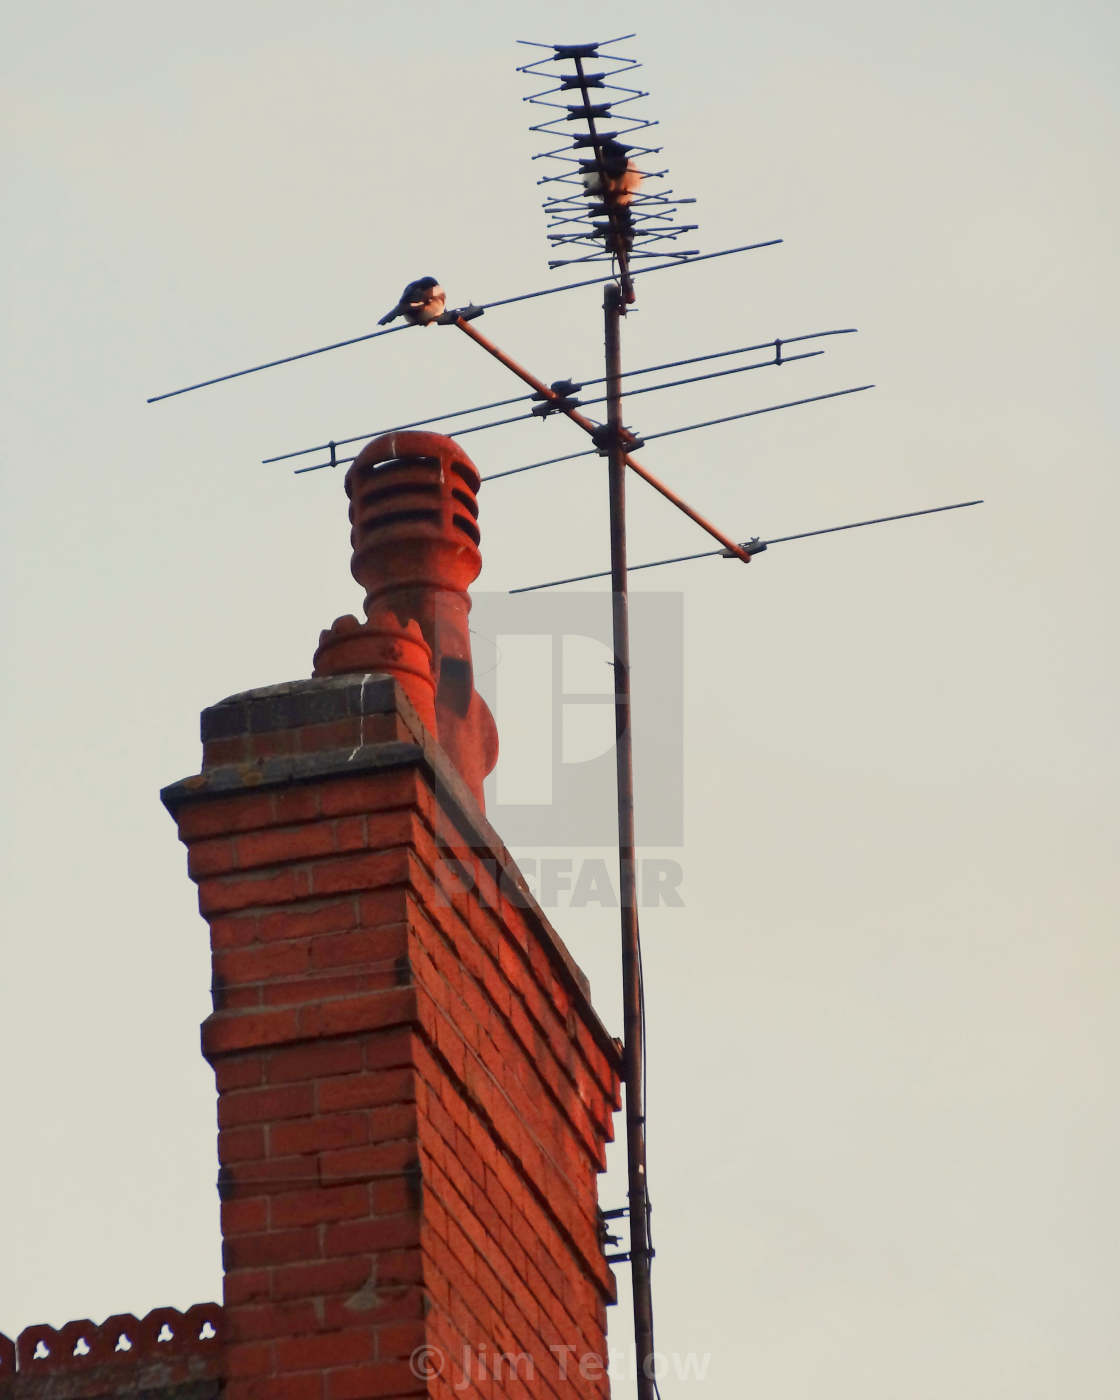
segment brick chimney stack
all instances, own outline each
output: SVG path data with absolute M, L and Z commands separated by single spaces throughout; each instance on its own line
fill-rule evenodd
M 481 782 L 497 756 L 493 720 L 472 687 L 466 586 L 478 575 L 477 472 L 450 439 L 403 432 L 369 443 L 348 474 L 355 576 L 366 589 L 366 622 L 342 618 L 320 639 L 315 678 L 246 692 L 203 711 L 203 771 L 165 789 L 212 937 L 214 1010 L 203 1025 L 203 1052 L 216 1071 L 224 1277 L 225 1400 L 359 1400 L 397 1396 L 607 1396 L 605 1323 L 614 1282 L 601 1250 L 596 1185 L 618 1100 L 619 1049 L 593 1013 L 586 984 L 481 811 Z

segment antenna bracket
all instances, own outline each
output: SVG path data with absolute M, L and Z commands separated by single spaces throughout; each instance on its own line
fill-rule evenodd
M 550 386 L 551 396 L 540 390 L 534 392 L 531 397 L 538 402 L 531 411 L 533 415 L 543 418 L 557 412 L 567 413 L 579 406 L 581 401 L 574 396 L 583 386 L 568 379 L 553 382 Z
M 645 446 L 645 441 L 630 429 L 622 428 L 616 433 L 609 425 L 605 424 L 597 426 L 589 435 L 600 456 L 607 456 L 617 441 L 625 453 Z
M 436 324 L 443 325 L 455 324 L 460 321 L 471 321 L 485 314 L 485 307 L 472 304 L 462 308 L 445 310 L 436 320 Z

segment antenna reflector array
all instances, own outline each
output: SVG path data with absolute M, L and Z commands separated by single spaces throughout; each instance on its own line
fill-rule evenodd
M 637 61 L 613 50 L 621 39 L 593 43 L 560 45 L 534 44 L 550 54 L 517 70 L 550 85 L 523 100 L 556 113 L 531 127 L 549 146 L 531 158 L 550 162 L 554 170 L 538 179 L 546 194 L 547 237 L 558 255 L 548 261 L 551 268 L 610 259 L 624 265 L 643 258 L 690 259 L 698 250 L 681 250 L 670 245 L 697 225 L 678 222 L 680 206 L 694 202 L 658 185 L 668 174 L 660 166 L 661 147 L 649 144 L 651 131 L 658 123 L 639 114 L 634 105 L 649 94 L 620 80 L 641 66 Z

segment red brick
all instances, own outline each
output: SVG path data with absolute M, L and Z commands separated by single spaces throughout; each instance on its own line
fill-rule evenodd
M 310 943 L 304 940 L 260 946 L 256 945 L 233 950 L 214 952 L 213 963 L 215 976 L 226 982 L 242 984 L 293 975 L 307 970 L 310 959 Z
M 265 1129 L 258 1126 L 224 1129 L 218 1133 L 218 1150 L 219 1162 L 223 1164 L 263 1158 L 265 1154 Z
M 426 1325 L 421 1320 L 402 1323 L 390 1323 L 379 1326 L 376 1331 L 377 1356 L 379 1360 L 406 1358 L 410 1356 L 415 1349 L 425 1343 L 427 1332 Z
M 314 1227 L 296 1230 L 273 1231 L 227 1238 L 223 1243 L 223 1265 L 228 1270 L 256 1268 L 316 1260 L 322 1255 L 318 1232 Z
M 316 1301 L 324 1326 L 343 1328 L 353 1326 L 356 1322 L 366 1325 L 409 1319 L 423 1319 L 430 1307 L 426 1290 L 417 1282 L 402 1284 L 378 1282 L 377 1275 L 382 1263 L 379 1257 L 373 1264 L 367 1286 L 346 1298 L 327 1298 Z
M 500 1312 L 504 1299 L 503 1289 L 496 1274 L 486 1261 L 485 1253 L 490 1245 L 483 1235 L 477 1240 L 478 1256 L 473 1276 L 485 1294 L 495 1312 Z M 471 1219 L 468 1215 L 467 1220 Z
M 409 807 L 421 805 L 423 792 L 417 772 L 411 770 L 393 770 L 371 775 L 356 775 L 332 781 L 324 785 L 320 791 L 323 815 L 380 811 L 395 807 Z
M 398 1141 L 387 1141 L 367 1146 L 320 1153 L 318 1160 L 320 1176 L 323 1182 L 337 1184 L 347 1181 L 369 1181 L 379 1179 L 397 1179 L 413 1168 L 416 1158 L 416 1142 L 406 1138 Z
M 491 1001 L 472 977 L 461 977 L 459 990 L 468 1012 L 480 1028 L 487 1029 L 499 1026 L 497 1014 Z
M 485 1173 L 486 1169 L 479 1154 L 475 1150 L 471 1137 L 460 1129 L 457 1133 L 455 1139 L 456 1154 L 469 1175 L 480 1185 L 485 1182 Z M 477 1135 L 478 1129 L 476 1125 L 474 1131 Z
M 335 850 L 334 830 L 331 823 L 321 821 L 313 824 L 272 828 L 268 830 L 243 834 L 236 838 L 238 865 L 244 869 L 288 863 L 330 853 Z
M 316 937 L 311 944 L 311 966 L 317 969 L 331 968 L 355 964 L 389 962 L 406 954 L 409 946 L 408 929 L 403 921 L 392 924 L 375 928 L 365 927 Z M 403 891 L 395 891 L 394 895 L 401 896 Z
M 503 1182 L 496 1172 L 487 1167 L 486 1191 L 488 1197 L 492 1202 L 499 1215 L 504 1219 L 509 1220 L 513 1209 L 512 1199 Z
M 367 1068 L 372 1070 L 411 1065 L 415 1062 L 418 1042 L 413 1032 L 408 1027 L 397 1027 L 367 1039 L 365 1043 L 365 1053 L 364 1062 Z
M 239 763 L 248 759 L 248 743 L 245 735 L 209 740 L 203 744 L 203 771 L 213 767 Z
M 464 964 L 464 958 L 469 954 L 471 943 L 469 932 L 457 920 L 453 914 L 448 918 L 448 911 L 439 911 L 443 916 L 428 918 L 417 904 L 415 899 L 409 899 L 407 918 L 411 932 L 429 952 L 436 964 L 442 966 L 445 961 L 457 967 Z
M 235 913 L 211 918 L 209 922 L 211 939 L 211 946 L 215 951 L 244 946 L 254 941 L 257 935 L 257 926 L 259 915 L 254 911 L 246 913 Z
M 223 1281 L 223 1300 L 225 1308 L 230 1309 L 249 1303 L 257 1303 L 270 1299 L 272 1291 L 272 1271 L 265 1269 L 242 1270 L 235 1273 L 226 1271 Z
M 455 1140 L 455 1125 L 453 1120 L 443 1104 L 437 1100 L 433 1100 L 428 1103 L 425 1116 L 427 1120 L 438 1134 L 439 1133 L 448 1145 L 452 1145 Z
M 325 1222 L 367 1216 L 370 1208 L 368 1187 L 361 1185 L 352 1186 L 320 1187 L 315 1189 L 288 1194 L 272 1200 L 271 1223 L 274 1228 L 285 1226 Z
M 387 1104 L 415 1100 L 415 1074 L 410 1068 L 394 1071 L 381 1071 L 338 1077 L 319 1083 L 316 1089 L 316 1105 L 320 1112 Z
M 461 1267 L 472 1277 L 475 1273 L 477 1258 L 475 1250 L 464 1232 L 454 1219 L 448 1218 L 447 1240 L 450 1251 Z M 437 1246 L 433 1251 L 439 1257 L 440 1251 Z
M 220 1212 L 221 1227 L 223 1238 L 229 1238 L 240 1234 L 257 1232 L 266 1229 L 268 1224 L 268 1201 L 266 1197 L 222 1201 Z
M 510 1301 L 507 1305 L 507 1313 L 512 1310 L 517 1317 L 519 1326 L 523 1324 L 536 1334 L 539 1324 L 539 1307 L 536 1298 L 530 1293 L 516 1273 L 507 1272 L 503 1276 L 503 1282 L 508 1293 Z
M 472 1111 L 468 1108 L 460 1086 L 445 1078 L 438 1085 L 439 1100 L 452 1120 L 454 1131 L 448 1134 L 449 1141 L 454 1142 L 456 1135 L 465 1133 L 477 1136 L 479 1126 Z
M 419 1250 L 414 1248 L 381 1252 L 379 1256 L 377 1266 L 378 1283 L 386 1287 L 391 1285 L 421 1282 L 423 1277 L 422 1263 Z
M 269 1054 L 265 1062 L 265 1071 L 268 1082 L 274 1084 L 323 1078 L 335 1075 L 352 1073 L 362 1067 L 364 1055 L 364 1044 L 357 1039 L 301 1045 L 277 1050 Z
M 371 1187 L 371 1208 L 375 1216 L 393 1215 L 416 1208 L 420 1199 L 420 1192 L 418 1184 L 414 1179 L 400 1178 L 402 1179 L 374 1182 Z
M 448 1216 L 436 1195 L 431 1189 L 424 1193 L 423 1198 L 422 1236 L 421 1241 L 423 1246 L 426 1236 L 423 1232 L 429 1230 L 441 1237 L 446 1242 L 447 1236 Z
M 314 1087 L 310 1084 L 296 1084 L 277 1088 L 261 1088 L 223 1095 L 219 1098 L 218 1113 L 219 1124 L 222 1128 L 252 1123 L 271 1122 L 310 1115 L 314 1109 Z
M 321 814 L 320 790 L 314 786 L 292 786 L 276 793 L 273 800 L 273 819 L 279 823 L 290 823 L 312 820 Z
M 341 851 L 366 848 L 369 844 L 367 819 L 364 814 L 338 818 L 331 823 L 335 832 L 335 842 L 336 850 Z
M 447 1063 L 451 1070 L 460 1081 L 464 1078 L 467 1059 L 467 1050 L 460 1030 L 444 1015 L 440 1014 L 433 1018 L 437 1046 L 440 1054 Z
M 216 1086 L 219 1094 L 257 1085 L 263 1081 L 264 1068 L 261 1056 L 256 1054 L 249 1054 L 233 1058 L 222 1059 L 215 1066 Z
M 223 1185 L 228 1197 L 234 1192 L 238 1197 L 267 1193 L 271 1195 L 290 1190 L 303 1190 L 315 1185 L 319 1180 L 314 1159 L 299 1155 L 283 1156 L 274 1155 L 265 1159 L 233 1164 L 224 1169 Z
M 410 907 L 409 888 L 402 886 L 383 888 L 362 893 L 357 896 L 361 926 L 371 929 L 387 923 L 403 923 L 407 921 Z
M 415 1103 L 402 1102 L 371 1109 L 368 1113 L 369 1139 L 370 1143 L 390 1142 L 402 1138 L 415 1142 L 417 1135 L 417 1115 Z
M 273 1296 L 279 1299 L 357 1292 L 369 1279 L 369 1260 L 363 1257 L 338 1258 L 316 1263 L 292 1265 L 276 1269 L 273 1274 L 272 1284 Z
M 251 983 L 244 987 L 223 985 L 220 979 L 215 979 L 213 986 L 213 1004 L 216 1011 L 224 1012 L 253 1010 L 260 1006 L 262 999 L 262 989 L 259 983 Z
M 202 1026 L 202 1050 L 207 1058 L 227 1053 L 298 1039 L 298 1017 L 296 1009 L 275 1009 L 252 1012 L 218 1012 L 206 1019 Z
M 323 1252 L 329 1257 L 362 1253 L 379 1253 L 386 1250 L 402 1249 L 419 1244 L 419 1219 L 415 1213 L 373 1220 L 348 1221 L 328 1227 L 324 1233 Z
M 415 852 L 428 837 L 422 821 L 416 812 L 408 809 L 399 809 L 383 812 L 366 814 L 367 845 L 370 850 L 384 849 L 398 845 Z
M 270 1151 L 278 1155 L 320 1152 L 363 1144 L 369 1141 L 370 1133 L 369 1116 L 364 1113 L 323 1115 L 310 1121 L 280 1123 L 270 1128 Z
M 250 734 L 248 740 L 250 759 L 263 759 L 278 756 L 287 756 L 298 752 L 299 729 L 283 729 Z
M 222 837 L 216 839 L 196 842 L 188 849 L 188 872 L 192 879 L 197 880 L 204 877 L 225 873 L 235 868 L 237 864 L 236 850 L 234 842 L 228 838 Z
M 411 737 L 397 713 L 355 716 L 325 724 L 304 726 L 299 732 L 299 750 L 305 753 L 325 751 L 338 748 L 352 749 L 359 745 L 374 744 L 407 739 Z
M 312 895 L 312 878 L 309 869 L 302 867 L 284 867 L 276 871 L 265 874 L 234 874 L 203 880 L 199 885 L 199 908 L 203 915 L 264 906 L 287 904 Z M 331 889 L 316 885 L 315 894 L 334 893 L 347 886 L 338 885 Z
M 340 997 L 301 1007 L 297 1010 L 299 1038 L 311 1039 L 366 1030 L 376 1030 L 416 1019 L 416 997 L 414 989 L 407 987 L 384 990 L 351 997 Z
M 310 1002 L 325 1002 L 330 999 L 362 993 L 391 990 L 409 981 L 406 967 L 403 972 L 391 963 L 373 967 L 365 966 L 346 969 L 336 969 L 333 974 L 324 970 L 314 971 L 303 977 L 291 977 L 274 980 L 263 985 L 260 992 L 265 1005 L 298 1005 Z
M 270 1374 L 274 1371 L 272 1342 L 226 1343 L 223 1349 L 223 1372 L 230 1377 L 237 1377 Z
M 312 1300 L 291 1303 L 244 1304 L 228 1310 L 224 1318 L 225 1337 L 243 1341 L 285 1338 L 318 1330 L 320 1311 Z
M 430 1298 L 441 1308 L 446 1309 L 450 1307 L 450 1287 L 445 1276 L 425 1257 L 423 1272 L 426 1294 Z M 437 1309 L 433 1309 L 430 1315 L 434 1322 L 440 1320 L 442 1315 Z
M 177 817 L 180 839 L 190 842 L 198 838 L 249 830 L 268 825 L 274 820 L 273 798 L 268 794 L 239 795 L 218 799 L 210 797 L 188 802 L 179 810 Z
M 427 1394 L 427 1383 L 413 1375 L 408 1363 L 396 1361 L 327 1372 L 326 1378 L 326 1400 L 380 1400 L 384 1397 L 402 1397 Z
M 223 1400 L 324 1400 L 324 1379 L 320 1374 L 307 1372 L 289 1376 L 272 1376 L 264 1378 L 244 1379 L 228 1383 L 223 1390 Z
M 295 907 L 256 915 L 257 923 L 256 937 L 262 942 L 312 937 L 321 933 L 342 931 L 355 927 L 358 922 L 358 907 L 352 896 L 327 900 L 305 901 Z
M 371 1360 L 374 1352 L 374 1336 L 367 1328 L 325 1333 L 313 1336 L 298 1336 L 275 1342 L 276 1367 L 283 1373 L 311 1370 L 324 1371 L 334 1367 L 343 1367 Z
M 407 851 L 399 846 L 394 849 L 376 849 L 362 854 L 342 855 L 319 859 L 312 868 L 312 892 L 318 896 L 376 888 L 380 886 L 404 883 L 408 878 L 409 859 Z M 257 902 L 280 902 L 272 900 L 247 900 L 246 904 Z M 244 907 L 224 903 L 221 908 Z
M 453 1316 L 457 1315 L 461 1325 L 466 1324 L 467 1335 L 485 1336 L 490 1332 L 494 1318 L 493 1310 L 473 1279 L 459 1267 L 453 1257 L 449 1256 L 452 1306 Z M 455 1303 L 460 1305 L 456 1314 Z

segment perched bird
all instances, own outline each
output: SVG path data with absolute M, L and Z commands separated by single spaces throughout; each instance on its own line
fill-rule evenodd
M 630 205 L 644 176 L 627 156 L 627 148 L 613 139 L 607 139 L 601 146 L 603 171 L 606 177 L 605 183 L 595 161 L 581 162 L 585 192 L 589 195 L 601 197 L 607 203 L 622 207 Z
M 446 304 L 446 295 L 436 278 L 428 276 L 409 283 L 405 288 L 397 304 L 379 320 L 378 325 L 386 325 L 400 315 L 412 325 L 428 325 L 444 312 Z

